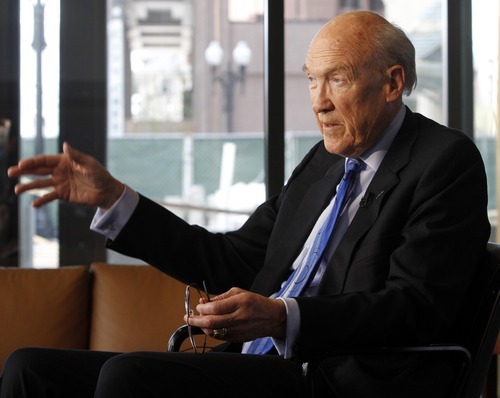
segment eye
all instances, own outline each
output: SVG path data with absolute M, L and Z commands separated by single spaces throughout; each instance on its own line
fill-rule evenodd
M 346 83 L 347 85 L 347 79 L 344 75 L 338 74 L 336 74 L 331 76 L 330 81 L 333 85 L 340 87 L 345 85 Z
M 309 75 L 307 76 L 309 83 L 309 87 L 315 87 L 317 83 L 317 79 L 314 77 Z

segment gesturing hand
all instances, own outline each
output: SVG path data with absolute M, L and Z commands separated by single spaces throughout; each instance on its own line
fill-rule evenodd
M 227 292 L 215 297 L 209 302 L 197 304 L 196 310 L 199 314 L 189 318 L 190 325 L 202 328 L 206 334 L 212 335 L 214 330 L 226 328 L 228 333 L 222 339 L 234 342 L 243 342 L 253 340 L 259 337 L 268 336 L 279 338 L 285 336 L 286 324 L 286 311 L 284 303 L 277 299 L 272 299 L 238 288 L 232 288 Z
M 51 155 L 41 155 L 20 161 L 18 165 L 8 168 L 8 176 L 14 178 L 26 175 L 44 176 L 47 178 L 38 178 L 28 182 L 17 184 L 15 188 L 16 195 L 31 190 L 45 188 L 54 188 L 49 192 L 34 200 L 33 206 L 38 207 L 54 200 L 59 199 L 78 204 L 100 207 L 107 210 L 120 196 L 124 188 L 124 184 L 115 179 L 96 159 L 77 150 L 70 148 L 69 144 L 63 143 L 63 154 Z

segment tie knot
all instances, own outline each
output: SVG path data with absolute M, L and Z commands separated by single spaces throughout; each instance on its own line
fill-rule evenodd
M 346 172 L 356 172 L 361 169 L 361 166 L 365 163 L 361 160 L 356 158 L 348 158 L 346 166 Z

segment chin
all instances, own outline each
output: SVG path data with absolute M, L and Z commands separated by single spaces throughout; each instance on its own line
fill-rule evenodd
M 346 155 L 346 151 L 337 145 L 329 144 L 326 142 L 324 142 L 325 149 L 330 153 L 346 157 L 350 155 Z
M 324 139 L 324 145 L 326 150 L 331 153 L 334 154 L 345 157 L 353 156 L 354 151 L 352 147 L 340 144 L 341 143 L 335 142 L 329 142 L 328 140 Z

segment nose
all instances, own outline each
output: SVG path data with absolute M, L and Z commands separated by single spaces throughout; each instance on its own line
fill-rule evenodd
M 311 90 L 311 95 L 312 107 L 315 114 L 324 113 L 334 110 L 334 106 L 330 96 L 328 94 L 328 88 L 326 84 L 317 85 L 317 87 L 313 90 Z

